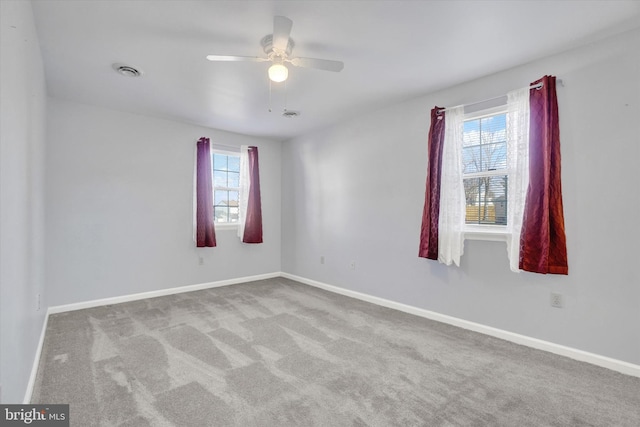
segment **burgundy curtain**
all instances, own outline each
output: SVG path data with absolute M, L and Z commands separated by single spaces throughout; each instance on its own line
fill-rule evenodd
M 251 145 L 248 149 L 248 158 L 249 176 L 250 182 L 247 209 L 245 220 L 245 224 L 244 233 L 242 241 L 245 243 L 263 243 L 263 238 L 261 204 L 258 154 L 258 148 Z
M 520 243 L 519 269 L 537 273 L 568 274 L 568 269 L 561 183 L 561 162 L 558 111 L 556 92 L 556 76 L 545 76 L 531 85 L 544 84 L 540 89 L 530 89 L 530 123 L 529 156 L 530 180 L 526 197 Z
M 442 158 L 445 130 L 445 116 L 444 112 L 437 114 L 442 108 L 436 107 L 431 110 L 431 123 L 429 132 L 428 147 L 428 166 L 426 184 L 425 200 L 423 211 L 419 253 L 419 257 L 427 258 L 434 260 L 438 260 L 438 233 L 440 198 L 440 189 Z
M 197 247 L 216 247 L 216 242 L 214 223 L 214 218 L 211 153 L 209 138 L 202 137 L 197 141 L 196 158 L 196 241 Z

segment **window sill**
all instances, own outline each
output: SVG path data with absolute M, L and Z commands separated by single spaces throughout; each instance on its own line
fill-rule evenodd
M 488 225 L 489 226 L 480 225 L 475 226 L 466 226 L 464 230 L 464 236 L 466 240 L 500 241 L 506 242 L 509 234 L 505 227 L 499 227 Z
M 215 230 L 235 230 L 238 228 L 238 224 L 236 223 L 215 223 L 214 226 Z

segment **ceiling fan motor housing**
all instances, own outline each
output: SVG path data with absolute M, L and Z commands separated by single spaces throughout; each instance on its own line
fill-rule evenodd
M 264 36 L 261 41 L 261 45 L 265 53 L 271 58 L 273 55 L 277 55 L 277 52 L 274 51 L 273 44 L 273 34 Z M 294 48 L 295 44 L 292 38 L 289 37 L 287 47 L 284 53 L 285 58 L 289 56 Z

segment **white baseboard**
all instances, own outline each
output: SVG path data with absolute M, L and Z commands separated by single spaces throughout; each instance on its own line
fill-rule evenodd
M 536 349 L 545 351 L 616 371 L 631 376 L 640 377 L 640 365 L 638 365 L 577 349 L 530 337 L 469 321 L 385 299 L 331 285 L 310 279 L 283 272 L 280 276 L 328 291 L 404 312 L 491 336 Z
M 23 404 L 29 404 L 31 400 L 32 395 L 35 384 L 39 363 L 44 341 L 47 326 L 49 317 L 49 311 L 48 309 L 45 315 L 41 332 L 32 367 L 23 402 Z
M 144 299 L 186 292 L 231 285 L 241 283 L 267 279 L 281 276 L 280 272 L 270 273 L 211 282 L 164 289 L 114 297 L 56 306 L 49 307 L 48 314 L 52 314 L 83 309 Z

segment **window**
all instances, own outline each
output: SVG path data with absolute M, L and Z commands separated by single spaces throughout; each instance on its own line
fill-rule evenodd
M 240 157 L 239 153 L 228 152 L 217 150 L 213 150 L 212 155 L 213 181 L 214 195 L 214 222 L 217 224 L 234 224 L 238 222 L 239 218 Z
M 505 226 L 507 222 L 507 211 L 508 207 L 507 192 L 508 182 L 507 161 L 506 111 L 503 107 L 498 110 L 487 110 L 477 113 L 465 115 L 462 146 L 463 180 L 466 207 L 465 222 L 468 226 L 474 225 L 485 226 Z
M 436 106 L 431 111 L 431 123 L 429 131 L 427 180 L 420 238 L 419 256 L 449 265 L 453 263 L 459 266 L 465 239 L 492 240 L 506 241 L 511 271 L 528 271 L 544 273 L 567 274 L 566 244 L 560 180 L 560 150 L 557 100 L 554 76 L 545 76 L 530 85 L 507 93 L 506 106 L 495 110 L 485 110 L 473 116 L 464 113 L 465 106 L 460 105 L 443 109 Z M 469 105 L 475 105 L 503 98 L 499 97 Z M 443 111 L 445 120 L 439 119 Z

